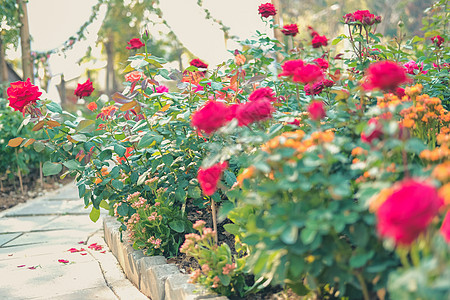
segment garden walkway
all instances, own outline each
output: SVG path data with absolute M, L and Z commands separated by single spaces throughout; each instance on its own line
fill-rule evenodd
M 0 299 L 143 299 L 148 299 L 135 288 L 126 278 L 115 258 L 104 243 L 101 217 L 95 224 L 89 218 L 90 209 L 84 209 L 83 202 L 78 197 L 76 188 L 74 184 L 69 184 L 59 190 L 15 207 L 0 213 Z

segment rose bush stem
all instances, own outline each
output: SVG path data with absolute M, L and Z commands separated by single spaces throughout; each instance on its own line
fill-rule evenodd
M 21 193 L 24 194 L 23 182 L 20 168 L 19 164 L 19 160 L 17 148 L 15 150 L 16 159 L 17 159 L 18 175 L 20 185 Z
M 217 225 L 217 221 L 216 210 L 215 201 L 211 199 L 211 206 L 212 214 L 213 224 L 214 236 L 216 244 L 217 246 L 218 240 Z
M 361 286 L 361 288 L 363 295 L 363 299 L 366 300 L 370 300 L 369 292 L 368 291 L 367 286 L 362 275 L 358 270 L 355 274 Z

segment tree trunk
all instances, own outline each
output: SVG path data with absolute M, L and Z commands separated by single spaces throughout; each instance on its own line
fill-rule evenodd
M 20 34 L 22 55 L 23 80 L 30 78 L 31 82 L 34 83 L 33 67 L 33 63 L 31 55 L 31 50 L 29 29 L 28 20 L 27 8 L 25 0 L 17 0 L 17 5 L 18 3 L 20 13 L 19 16 L 19 20 L 21 24 L 20 30 Z
M 280 26 L 280 17 L 282 13 L 281 9 L 281 4 L 279 0 L 271 0 L 271 1 L 275 8 L 277 12 L 276 15 L 273 16 L 274 24 Z M 284 41 L 284 37 L 280 29 L 281 28 L 274 28 L 274 36 L 282 45 Z M 277 61 L 280 62 L 284 59 L 283 58 L 281 54 L 277 52 L 276 57 Z
M 117 88 L 117 84 L 115 76 L 114 67 L 114 39 L 113 34 L 109 34 L 108 39 L 105 43 L 105 48 L 107 56 L 106 78 L 106 91 L 107 95 L 111 96 L 115 91 Z
M 0 36 L 0 83 L 4 82 L 8 82 L 8 71 L 6 62 L 5 47 L 2 40 L 1 35 Z M 2 95 L 1 94 L 0 92 L 0 97 L 2 97 L 2 96 L 5 98 L 7 97 L 6 92 L 6 88 Z

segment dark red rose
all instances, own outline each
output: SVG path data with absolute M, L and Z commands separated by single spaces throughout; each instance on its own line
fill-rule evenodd
M 298 26 L 297 24 L 289 24 L 284 26 L 283 25 L 282 33 L 287 36 L 295 36 L 297 35 L 299 31 Z
M 413 179 L 407 179 L 397 185 L 393 192 L 379 208 L 376 214 L 378 222 L 377 225 L 377 230 L 380 236 L 391 238 L 398 244 L 403 245 L 410 245 L 421 233 L 425 231 L 432 220 L 438 213 L 443 204 L 443 199 L 439 197 L 438 192 L 435 187 L 423 182 Z
M 206 134 L 210 134 L 226 124 L 228 121 L 228 116 L 230 112 L 229 108 L 223 103 L 214 101 L 208 101 L 202 108 L 194 113 L 192 117 L 192 125 L 201 131 L 205 132 Z
M 276 10 L 273 4 L 269 3 L 264 3 L 266 4 L 262 4 L 258 7 L 258 11 L 261 16 L 265 18 L 269 18 L 267 17 L 272 16 L 276 15 Z
M 439 47 L 444 43 L 445 39 L 438 35 L 435 36 L 431 38 L 432 42 L 438 46 Z
M 190 61 L 190 65 L 193 66 L 197 67 L 198 68 L 206 68 L 204 69 L 208 68 L 208 64 L 205 63 L 199 59 L 194 59 Z
M 394 91 L 400 84 L 410 82 L 406 74 L 406 70 L 401 66 L 394 62 L 388 61 L 382 61 L 371 64 L 367 70 L 366 82 L 362 85 L 364 89 L 369 90 L 375 89 L 377 88 L 386 91 Z
M 23 112 L 24 108 L 31 103 L 36 103 L 42 93 L 39 92 L 39 88 L 31 83 L 29 77 L 25 82 L 21 81 L 14 82 L 10 84 L 10 86 L 7 90 L 8 98 L 9 102 L 9 106 L 13 108 L 17 111 Z
M 322 81 L 320 81 L 313 84 L 306 84 L 304 87 L 304 90 L 306 95 L 316 95 L 320 94 L 323 90 L 324 86 Z M 310 86 L 312 85 L 312 87 Z
M 319 121 L 325 117 L 327 115 L 326 114 L 323 101 L 314 101 L 310 103 L 307 109 L 310 115 L 311 119 L 315 121 Z
M 128 46 L 125 48 L 129 50 L 134 49 L 138 49 L 146 45 L 138 38 L 133 38 L 127 43 L 131 46 Z
M 321 68 L 315 64 L 307 64 L 300 68 L 297 68 L 294 73 L 292 78 L 293 82 L 310 83 L 312 83 L 321 80 L 323 77 L 323 73 Z
M 315 35 L 312 40 L 312 44 L 313 48 L 318 48 L 322 46 L 327 46 L 328 40 L 326 37 L 326 36 Z
M 82 98 L 90 96 L 94 90 L 92 82 L 91 83 L 89 78 L 85 83 L 81 84 L 78 84 L 77 87 L 74 92 L 74 95 L 79 96 L 77 97 Z
M 370 13 L 368 10 L 358 10 L 353 13 L 350 13 L 343 16 L 345 24 L 351 24 L 357 22 L 358 22 L 364 25 L 371 25 L 376 24 L 381 22 L 381 17 Z
M 254 122 L 261 121 L 270 118 L 275 109 L 271 104 L 270 100 L 266 99 L 262 99 L 254 101 L 250 101 L 244 104 L 239 105 L 236 112 L 236 117 L 239 123 L 239 126 L 246 126 Z
M 327 79 L 326 79 L 322 81 L 323 85 L 328 88 L 333 86 L 335 82 L 331 80 Z
M 373 118 L 368 121 L 368 125 L 370 126 L 368 134 L 365 133 L 367 132 L 362 132 L 361 135 L 361 140 L 366 143 L 371 144 L 374 139 L 378 139 L 382 137 L 383 133 L 383 127 L 381 123 L 378 119 Z
M 249 101 L 254 101 L 263 99 L 267 99 L 270 101 L 276 101 L 276 98 L 273 90 L 269 87 L 264 87 L 266 88 L 260 88 L 255 90 L 248 98 Z
M 400 98 L 403 98 L 401 97 L 405 96 L 405 89 L 404 89 L 400 87 L 395 90 L 395 94 Z
M 300 125 L 300 121 L 298 119 L 294 119 L 294 121 L 290 122 L 287 123 L 287 124 L 299 126 Z
M 206 196 L 210 196 L 214 194 L 217 189 L 217 184 L 221 177 L 224 170 L 228 168 L 228 162 L 224 162 L 222 163 L 218 163 L 209 168 L 205 169 L 201 168 L 198 171 L 197 179 L 198 179 L 201 188 L 203 192 Z

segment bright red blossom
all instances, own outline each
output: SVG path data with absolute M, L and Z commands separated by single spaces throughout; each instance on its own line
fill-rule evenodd
M 325 117 L 327 115 L 326 114 L 323 101 L 314 101 L 310 103 L 307 109 L 310 115 L 311 119 L 315 121 L 319 121 Z
M 270 118 L 275 109 L 271 104 L 270 100 L 265 98 L 258 100 L 254 101 L 250 101 L 244 104 L 239 105 L 236 110 L 236 117 L 238 121 L 239 126 L 246 126 L 254 122 L 265 120 Z
M 304 61 L 299 59 L 297 60 L 293 60 L 287 61 L 282 64 L 282 72 L 277 76 L 281 77 L 285 76 L 288 77 L 293 76 L 296 70 L 304 66 Z
M 327 46 L 328 42 L 328 38 L 327 40 L 326 36 L 321 36 L 317 34 L 317 35 L 314 36 L 312 40 L 312 44 L 313 48 L 318 48 L 322 46 Z
M 258 7 L 258 11 L 261 16 L 265 18 L 269 18 L 267 17 L 272 16 L 276 15 L 276 10 L 273 4 L 271 3 L 264 3 L 266 4 L 262 4 Z
M 14 82 L 10 84 L 10 86 L 7 90 L 9 106 L 13 108 L 17 111 L 23 112 L 24 108 L 31 103 L 36 103 L 42 93 L 39 92 L 39 88 L 31 83 L 29 77 L 25 82 L 21 81 Z
M 345 24 L 351 24 L 357 22 L 358 22 L 364 25 L 371 25 L 382 22 L 381 21 L 381 16 L 376 16 L 368 11 L 369 10 L 358 10 L 353 13 L 350 13 L 343 16 Z
M 310 83 L 312 83 L 321 80 L 323 77 L 323 73 L 320 67 L 315 64 L 307 64 L 300 68 L 297 68 L 294 72 L 292 79 L 293 82 Z
M 249 101 L 253 101 L 263 99 L 267 99 L 270 101 L 276 101 L 276 98 L 273 90 L 269 87 L 263 87 L 265 88 L 260 88 L 255 90 L 248 98 Z
M 407 83 L 409 80 L 406 75 L 406 70 L 401 66 L 394 62 L 388 61 L 382 61 L 370 65 L 367 71 L 366 82 L 362 85 L 364 89 L 368 90 L 379 89 L 386 91 L 392 91 L 396 89 L 400 84 Z
M 283 29 L 281 29 L 282 33 L 287 36 L 295 36 L 297 35 L 299 31 L 298 26 L 297 24 L 289 24 L 284 26 L 283 25 Z
M 224 103 L 213 101 L 209 101 L 199 110 L 194 113 L 192 117 L 192 125 L 201 131 L 205 132 L 206 134 L 210 134 L 226 124 L 229 120 L 228 121 L 228 116 L 230 113 L 229 109 Z
M 217 189 L 217 184 L 221 177 L 224 170 L 228 168 L 228 162 L 224 162 L 222 163 L 218 163 L 209 168 L 205 169 L 201 168 L 198 171 L 197 179 L 198 179 L 201 188 L 203 192 L 206 196 L 210 196 L 214 194 Z
M 444 218 L 443 222 L 441 226 L 440 231 L 447 243 L 450 243 L 450 209 L 446 214 Z
M 131 46 L 128 46 L 125 48 L 129 50 L 134 49 L 138 49 L 146 45 L 138 38 L 133 38 L 127 43 Z
M 318 59 L 314 59 L 313 62 L 317 64 L 320 68 L 324 70 L 328 69 L 329 65 L 328 61 L 322 58 L 316 58 Z
M 397 185 L 393 192 L 380 207 L 377 212 L 377 230 L 382 237 L 392 238 L 397 244 L 404 245 L 410 245 L 421 233 L 425 231 L 432 220 L 437 214 L 443 204 L 443 200 L 439 197 L 436 188 L 426 183 L 413 179 L 407 179 Z
M 88 78 L 86 82 L 82 84 L 78 84 L 77 87 L 74 92 L 74 95 L 79 96 L 77 97 L 82 98 L 90 96 L 94 90 L 93 85 L 93 83 L 89 80 Z

